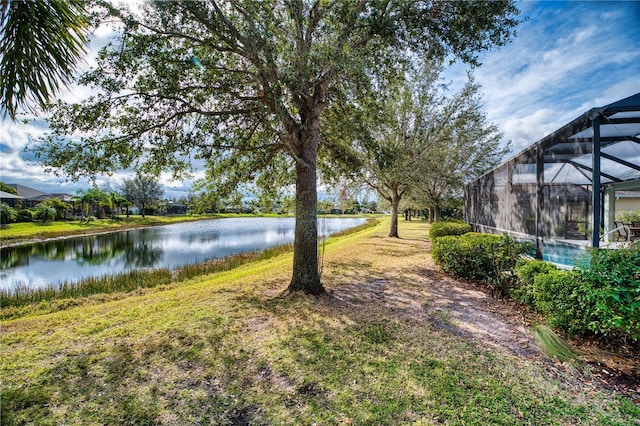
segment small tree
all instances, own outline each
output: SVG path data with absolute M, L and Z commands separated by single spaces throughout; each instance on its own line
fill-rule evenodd
M 329 214 L 334 205 L 332 201 L 326 200 L 322 200 L 318 201 L 318 211 L 324 214 Z
M 280 213 L 285 214 L 289 214 L 293 212 L 295 212 L 295 198 L 292 196 L 285 196 L 281 199 L 280 204 Z
M 139 207 L 141 212 L 142 218 L 145 218 L 145 209 L 160 200 L 161 200 L 164 192 L 162 186 L 157 178 L 150 176 L 139 175 L 132 179 L 125 179 L 120 189 L 124 198 L 130 201 Z
M 1 182 L 0 180 L 0 191 L 1 191 L 15 195 L 18 195 L 18 193 L 16 189 L 8 185 L 4 182 Z
M 53 207 L 41 204 L 35 210 L 34 217 L 39 220 L 46 222 L 52 221 L 56 219 L 57 213 L 56 209 Z
M 100 204 L 109 202 L 109 195 L 104 192 L 97 187 L 93 187 L 87 190 L 78 190 L 77 192 L 83 205 L 87 204 L 88 208 L 87 215 L 90 216 L 97 216 L 100 209 Z
M 189 194 L 187 198 L 184 202 L 187 206 L 189 214 L 195 214 L 216 213 L 220 204 L 220 199 L 216 193 L 203 191 L 198 193 L 193 192 Z
M 243 198 L 244 198 L 242 193 L 238 191 L 234 191 L 231 195 L 227 203 L 235 213 L 242 213 L 243 207 Z
M 65 219 L 67 210 L 71 207 L 66 203 L 57 198 L 49 198 L 40 203 L 38 207 L 42 206 L 43 207 L 49 207 L 54 208 L 56 212 L 55 219 L 60 220 Z
M 127 203 L 127 199 L 120 194 L 117 193 L 112 191 L 109 195 L 110 199 L 112 205 L 115 210 L 115 215 L 118 216 L 121 214 L 122 207 Z

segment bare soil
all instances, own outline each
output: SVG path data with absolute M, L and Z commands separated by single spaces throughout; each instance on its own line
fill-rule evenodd
M 405 268 L 402 274 L 390 273 L 375 277 L 351 276 L 352 282 L 331 289 L 330 295 L 334 302 L 350 304 L 357 309 L 381 310 L 416 320 L 427 321 L 442 330 L 493 348 L 510 352 L 515 356 L 537 361 L 543 364 L 550 373 L 570 387 L 589 387 L 623 395 L 635 403 L 640 404 L 640 351 L 638 347 L 625 346 L 619 342 L 607 349 L 602 342 L 585 340 L 568 340 L 569 344 L 579 353 L 579 360 L 570 362 L 557 362 L 545 355 L 532 333 L 532 324 L 540 323 L 543 319 L 512 301 L 496 299 L 480 284 L 453 279 L 442 274 L 429 256 L 425 256 L 421 267 L 408 274 Z M 430 244 L 427 240 L 411 241 L 421 246 L 423 254 L 429 252 Z

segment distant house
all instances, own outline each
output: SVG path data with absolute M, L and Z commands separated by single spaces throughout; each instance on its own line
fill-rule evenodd
M 45 199 L 57 198 L 72 205 L 72 195 L 63 193 L 58 193 L 52 194 L 19 184 L 7 184 L 7 186 L 14 188 L 18 192 L 19 198 L 23 199 L 23 207 L 25 208 L 38 206 Z M 4 194 L 2 198 L 4 202 Z
M 170 202 L 167 210 L 167 214 L 186 214 L 187 212 L 187 206 L 181 203 L 175 202 Z
M 615 211 L 636 211 L 640 210 L 640 191 L 615 191 Z
M 10 206 L 15 208 L 17 200 L 18 201 L 24 199 L 21 196 L 9 193 L 2 191 L 0 191 L 0 201 L 9 205 Z

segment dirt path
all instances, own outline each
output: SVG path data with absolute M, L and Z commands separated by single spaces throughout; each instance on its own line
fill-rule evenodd
M 353 306 L 375 304 L 379 308 L 391 310 L 396 314 L 430 322 L 436 326 L 461 337 L 480 340 L 484 344 L 500 349 L 506 348 L 514 354 L 523 357 L 543 359 L 544 355 L 538 347 L 530 331 L 530 323 L 524 314 L 506 302 L 495 299 L 485 292 L 471 284 L 451 279 L 441 274 L 429 256 L 418 274 L 412 275 L 412 282 L 400 281 L 389 277 L 357 282 L 336 288 L 333 293 L 334 297 Z
M 540 319 L 510 301 L 494 299 L 486 289 L 468 282 L 453 279 L 441 274 L 429 255 L 430 244 L 426 237 L 398 242 L 415 246 L 419 255 L 408 255 L 399 248 L 396 254 L 400 260 L 396 263 L 376 268 L 375 264 L 360 265 L 380 273 L 363 277 L 357 273 L 359 255 L 350 261 L 346 259 L 333 263 L 334 269 L 342 272 L 345 283 L 330 290 L 335 302 L 348 304 L 359 310 L 366 309 L 428 322 L 438 328 L 450 333 L 502 351 L 508 351 L 515 356 L 542 363 L 551 374 L 571 387 L 585 386 L 623 394 L 640 404 L 640 354 L 615 353 L 584 342 L 571 342 L 580 351 L 583 368 L 576 368 L 571 364 L 555 362 L 544 354 L 536 342 L 531 330 L 531 324 Z M 376 243 L 370 246 L 375 259 Z

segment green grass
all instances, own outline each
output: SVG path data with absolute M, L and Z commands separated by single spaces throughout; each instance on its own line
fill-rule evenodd
M 441 329 L 419 315 L 407 315 L 406 305 L 394 303 L 403 293 L 422 300 L 429 290 L 420 287 L 418 276 L 424 273 L 428 225 L 415 221 L 400 224 L 401 240 L 385 238 L 389 226 L 387 219 L 375 227 L 327 241 L 323 282 L 332 293 L 318 298 L 295 294 L 283 298 L 277 297 L 287 286 L 291 272 L 291 253 L 284 253 L 214 274 L 196 276 L 178 286 L 131 294 L 126 297 L 73 307 L 60 312 L 3 321 L 0 335 L 2 424 L 168 424 L 284 424 L 455 425 L 520 424 L 587 424 L 632 425 L 640 415 L 639 405 L 572 380 L 567 386 L 549 373 L 546 364 L 492 348 Z M 385 282 L 388 298 L 373 297 L 372 286 Z
M 88 222 L 73 221 L 33 222 L 14 223 L 0 226 L 0 243 L 4 245 L 18 243 L 24 241 L 54 238 L 65 236 L 114 231 L 148 226 L 163 225 L 172 223 L 225 217 L 225 215 L 190 215 L 168 216 L 153 216 L 147 215 L 144 219 L 140 216 L 132 216 L 128 218 L 124 215 L 117 219 L 101 219 Z

